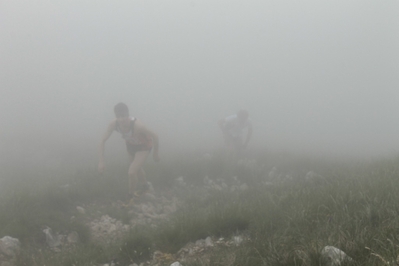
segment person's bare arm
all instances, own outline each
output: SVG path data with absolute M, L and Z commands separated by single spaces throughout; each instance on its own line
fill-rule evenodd
M 104 159 L 105 141 L 106 142 L 112 134 L 115 128 L 115 123 L 116 121 L 114 120 L 108 125 L 107 129 L 102 138 L 99 147 L 99 161 L 98 170 L 101 174 L 103 172 L 105 168 Z
M 159 155 L 159 139 L 157 134 L 150 130 L 146 127 L 140 122 L 135 125 L 138 125 L 139 134 L 142 134 L 150 136 L 152 139 L 154 144 L 153 157 L 154 161 L 157 162 L 160 160 Z
M 249 124 L 248 127 L 248 129 L 245 142 L 244 143 L 244 148 L 246 148 L 252 136 L 253 131 L 252 124 Z

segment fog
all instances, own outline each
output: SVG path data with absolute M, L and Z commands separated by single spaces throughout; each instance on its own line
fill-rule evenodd
M 9 156 L 14 153 L 16 157 L 31 150 L 62 151 L 96 156 L 95 152 L 104 130 L 113 117 L 113 105 L 122 101 L 129 106 L 131 115 L 139 118 L 160 136 L 160 155 L 165 158 L 171 152 L 200 150 L 209 151 L 222 146 L 222 137 L 217 126 L 217 120 L 242 108 L 248 109 L 254 128 L 253 138 L 248 148 L 301 153 L 327 154 L 342 156 L 384 156 L 398 153 L 399 75 L 399 2 L 395 0 L 379 1 L 196 1 L 0 1 L 0 96 L 1 149 Z M 124 150 L 124 144 L 115 133 L 106 147 L 107 152 Z

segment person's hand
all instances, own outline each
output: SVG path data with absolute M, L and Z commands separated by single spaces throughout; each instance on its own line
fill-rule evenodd
M 159 162 L 160 160 L 158 152 L 154 152 L 153 155 L 153 159 L 155 162 Z
M 98 167 L 98 171 L 99 173 L 103 173 L 105 169 L 105 165 L 104 162 L 100 161 L 102 162 L 99 162 Z

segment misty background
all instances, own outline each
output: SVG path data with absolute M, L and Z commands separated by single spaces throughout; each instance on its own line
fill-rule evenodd
M 248 109 L 254 128 L 254 134 L 248 149 L 258 147 L 271 151 L 281 151 L 349 156 L 376 156 L 397 154 L 399 150 L 399 51 L 399 2 L 395 0 L 379 1 L 204 1 L 10 1 L 0 0 L 0 148 L 4 157 L 16 159 L 26 156 L 52 156 L 64 154 L 97 158 L 97 147 L 105 128 L 114 117 L 113 106 L 121 100 L 129 106 L 131 115 L 139 118 L 160 136 L 160 153 L 163 158 L 174 152 L 199 150 L 209 151 L 222 146 L 222 137 L 217 126 L 217 120 L 242 108 Z M 115 133 L 106 146 L 106 154 L 125 152 L 124 142 Z

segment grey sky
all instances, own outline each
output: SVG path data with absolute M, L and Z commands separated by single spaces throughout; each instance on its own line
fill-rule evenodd
M 139 1 L 0 1 L 0 119 L 3 144 L 20 140 L 36 142 L 47 138 L 55 142 L 60 139 L 65 143 L 84 143 L 89 146 L 96 145 L 106 125 L 113 118 L 112 108 L 118 101 L 125 101 L 135 115 L 160 134 L 162 148 L 211 149 L 222 141 L 215 121 L 242 108 L 248 109 L 254 125 L 254 138 L 250 146 L 261 144 L 271 150 L 316 151 L 335 154 L 372 155 L 397 153 L 399 149 L 399 125 L 397 118 L 399 111 L 399 2 L 395 0 L 379 1 Z

